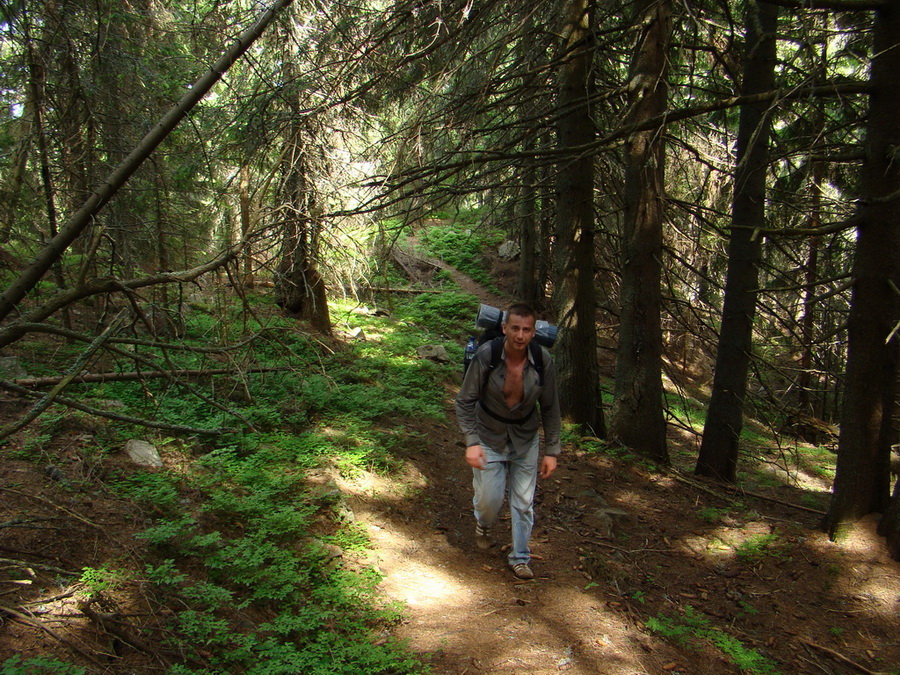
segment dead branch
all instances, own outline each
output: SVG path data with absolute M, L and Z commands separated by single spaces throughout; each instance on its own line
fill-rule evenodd
M 823 516 L 827 514 L 823 511 L 788 502 L 776 498 L 746 490 L 738 486 L 722 484 L 718 487 L 734 492 L 762 500 L 768 501 L 799 510 Z M 690 479 L 675 469 L 669 469 L 669 473 L 677 480 L 725 501 L 732 501 L 729 496 L 723 495 L 709 487 L 704 485 L 698 481 Z
M 209 405 L 239 419 L 250 429 L 254 428 L 252 423 L 240 414 L 181 381 L 181 378 L 192 378 L 216 375 L 228 375 L 237 372 L 250 373 L 277 372 L 290 371 L 290 367 L 267 367 L 263 368 L 252 368 L 242 372 L 234 368 L 228 369 L 180 370 L 179 369 L 142 372 L 87 374 L 71 379 L 69 383 L 87 383 L 132 381 L 157 378 L 166 378 L 186 389 Z M 13 380 L 16 385 L 32 388 L 58 384 L 62 378 L 47 377 Z M 137 360 L 147 362 L 132 354 L 127 357 Z M 0 429 L 0 438 L 5 437 Z
M 0 487 L 0 491 L 6 492 L 30 499 L 38 501 L 59 510 L 91 527 L 107 533 L 106 527 L 93 522 L 82 516 L 52 501 L 42 497 L 17 490 L 12 488 Z
M 242 244 L 238 244 L 221 253 L 214 259 L 191 269 L 173 272 L 167 272 L 131 280 L 121 280 L 113 278 L 100 278 L 76 287 L 59 292 L 44 303 L 24 315 L 21 320 L 12 323 L 0 332 L 0 349 L 13 343 L 29 332 L 27 326 L 42 322 L 61 309 L 85 298 L 97 295 L 122 292 L 126 293 L 151 286 L 169 283 L 189 283 L 209 272 L 221 267 L 239 254 Z
M 117 328 L 122 319 L 122 312 L 110 324 L 89 346 L 77 359 L 66 375 L 62 377 L 40 401 L 34 405 L 30 411 L 17 421 L 0 427 L 0 439 L 7 437 L 26 426 L 48 408 L 63 390 L 86 366 L 91 357 L 95 354 L 109 337 Z
M 108 340 L 108 344 L 115 345 L 126 345 L 176 351 L 183 351 L 201 354 L 222 354 L 232 351 L 236 351 L 253 343 L 265 333 L 284 331 L 289 329 L 267 327 L 260 330 L 244 340 L 231 344 L 214 347 L 201 347 L 193 345 L 178 343 L 171 343 L 123 337 L 113 337 Z M 42 333 L 59 336 L 71 341 L 88 342 L 92 339 L 76 331 L 45 323 L 20 323 L 16 326 L 28 333 Z
M 141 372 L 90 373 L 71 378 L 70 383 L 95 383 L 118 382 L 171 377 L 180 378 L 196 378 L 220 375 L 227 375 L 236 373 L 234 368 L 223 369 L 182 370 Z M 13 384 L 30 389 L 54 385 L 62 381 L 61 377 L 42 377 L 38 378 L 24 378 L 13 380 Z M 291 367 L 262 367 L 244 370 L 243 373 L 261 373 L 290 371 Z
M 57 574 L 62 574 L 68 576 L 76 576 L 78 572 L 67 570 L 53 566 L 39 563 L 21 561 L 13 559 L 4 558 L 0 558 L 0 563 L 9 565 L 23 569 L 28 570 L 32 568 L 38 569 L 42 571 L 51 572 Z
M 884 672 L 871 670 L 857 663 L 837 652 L 831 649 L 812 642 L 804 638 L 798 637 L 798 641 L 810 647 L 817 649 L 833 658 L 850 666 L 868 675 L 887 675 Z
M 96 612 L 91 606 L 92 600 L 81 600 L 77 604 L 79 610 L 102 629 L 118 638 L 126 644 L 143 653 L 154 657 L 167 666 L 171 665 L 170 661 L 161 653 L 116 624 L 116 615 Z
M 18 621 L 42 630 L 58 641 L 64 644 L 97 667 L 101 668 L 102 664 L 89 654 L 68 639 L 57 633 L 42 622 L 16 610 L 6 607 L 0 606 L 0 614 L 4 614 Z
M 364 290 L 372 292 L 417 294 L 432 294 L 445 293 L 446 291 L 438 289 L 420 289 L 400 288 L 378 287 L 369 287 Z
M 235 433 L 237 429 L 229 427 L 222 427 L 214 429 L 204 429 L 172 424 L 120 414 L 85 405 L 67 397 L 60 396 L 55 398 L 54 403 L 84 412 L 93 416 L 101 417 L 130 424 L 169 431 L 179 434 L 207 436 L 217 436 L 229 433 Z M 32 391 L 8 381 L 0 380 L 0 388 L 12 391 L 33 398 L 40 395 Z

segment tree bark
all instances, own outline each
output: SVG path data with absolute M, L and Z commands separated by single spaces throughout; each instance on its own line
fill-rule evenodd
M 166 113 L 124 160 L 116 168 L 41 251 L 32 263 L 0 296 L 0 321 L 6 318 L 81 233 L 93 220 L 99 212 L 164 139 L 221 78 L 230 67 L 254 42 L 282 9 L 290 4 L 291 0 L 276 0 L 270 9 L 264 13 L 254 26 L 245 31 L 211 68 L 199 79 L 172 109 Z
M 241 238 L 246 242 L 252 229 L 252 199 L 249 188 L 250 180 L 250 167 L 246 163 L 240 167 L 239 191 L 239 210 Z M 242 283 L 248 288 L 252 288 L 254 284 L 253 254 L 250 246 L 246 246 L 241 259 Z
M 767 102 L 742 105 L 740 112 L 731 229 L 728 246 L 728 263 L 722 316 L 712 393 L 698 460 L 695 470 L 697 474 L 729 482 L 735 482 L 740 436 L 743 424 L 743 410 L 752 345 L 754 319 L 757 301 L 758 271 L 761 253 L 761 236 L 756 230 L 765 227 L 766 174 L 770 128 Z M 755 0 L 747 5 L 747 53 L 743 76 L 744 95 L 773 89 L 776 51 L 777 6 Z
M 301 79 L 295 68 L 295 54 L 290 50 L 303 40 L 296 34 L 294 21 L 285 25 L 285 53 L 283 57 L 284 98 L 287 104 L 288 120 L 285 130 L 285 143 L 287 150 L 284 154 L 282 171 L 284 180 L 279 196 L 282 227 L 282 252 L 275 280 L 275 300 L 278 305 L 298 318 L 308 320 L 315 329 L 325 334 L 331 334 L 332 329 L 328 309 L 325 283 L 318 268 L 318 244 L 322 221 L 313 169 L 316 165 L 313 155 L 317 150 L 317 144 L 306 139 L 315 137 L 315 131 L 307 127 L 312 124 L 309 117 L 303 113 L 298 83 Z
M 517 292 L 519 299 L 533 307 L 539 306 L 537 275 L 537 259 L 538 229 L 537 209 L 538 205 L 535 167 L 530 163 L 524 167 L 523 176 L 523 182 L 518 199 L 519 241 L 520 254 Z
M 538 272 L 538 247 L 540 239 L 539 209 L 547 203 L 539 198 L 538 168 L 533 154 L 540 136 L 538 132 L 527 136 L 523 145 L 524 157 L 520 165 L 521 183 L 519 190 L 517 208 L 518 212 L 520 257 L 517 285 L 518 298 L 536 309 L 543 305 L 544 285 L 540 283 Z M 523 60 L 529 65 L 522 83 L 525 92 L 537 91 L 540 86 L 539 74 L 547 65 L 543 50 L 535 49 L 532 41 L 523 38 L 520 42 Z M 543 110 L 534 99 L 530 98 L 519 107 L 519 115 L 525 120 L 540 120 Z M 536 29 L 533 14 L 529 12 L 523 19 L 523 36 L 532 35 Z M 525 122 L 533 127 L 535 121 Z
M 637 132 L 630 136 L 625 145 L 625 209 L 622 256 L 623 270 L 620 294 L 621 311 L 613 409 L 611 416 L 611 436 L 644 455 L 667 465 L 669 460 L 666 446 L 662 380 L 661 277 L 665 183 L 665 144 L 662 129 Z M 644 120 L 662 114 L 667 104 L 668 45 L 671 31 L 671 6 L 669 0 L 642 0 L 635 21 L 640 27 L 639 42 L 631 68 L 629 87 L 629 110 L 626 124 L 638 124 Z
M 832 538 L 842 523 L 854 521 L 870 513 L 884 511 L 889 501 L 891 427 L 890 418 L 894 402 L 900 337 L 893 330 L 900 318 L 900 220 L 900 167 L 897 160 L 897 149 L 900 145 L 900 99 L 896 95 L 900 81 L 900 3 L 894 1 L 877 10 L 875 16 L 870 103 L 862 184 L 861 219 L 857 234 L 848 334 L 848 349 L 836 472 L 831 503 L 824 525 Z M 898 518 L 894 509 L 886 527 L 892 542 L 897 542 Z
M 560 330 L 554 357 L 559 377 L 559 393 L 562 413 L 585 430 L 596 435 L 605 435 L 599 388 L 599 367 L 597 358 L 596 309 L 593 265 L 593 156 L 585 154 L 564 154 L 558 169 L 556 188 L 556 281 L 553 301 Z M 584 146 L 592 141 L 595 134 L 590 114 L 591 64 L 594 52 L 591 25 L 594 0 L 570 0 L 566 6 L 563 31 L 564 43 L 559 76 L 559 117 L 557 125 L 557 143 L 560 151 Z
M 898 478 L 894 488 L 893 495 L 891 502 L 878 526 L 878 531 L 881 535 L 886 536 L 888 552 L 893 559 L 900 561 L 900 478 Z

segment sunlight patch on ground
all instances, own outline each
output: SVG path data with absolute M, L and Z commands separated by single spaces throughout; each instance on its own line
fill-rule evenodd
M 412 607 L 445 606 L 469 602 L 473 598 L 470 590 L 453 579 L 441 569 L 426 563 L 408 561 L 404 566 L 393 571 L 386 585 L 394 591 L 392 595 Z
M 361 469 L 355 470 L 352 476 L 344 475 L 337 464 L 331 463 L 307 472 L 307 477 L 310 482 L 318 484 L 332 483 L 343 495 L 351 497 L 375 497 L 384 502 L 399 503 L 427 488 L 427 480 L 423 474 L 409 463 L 398 473 L 383 475 Z
M 686 549 L 690 554 L 716 560 L 723 562 L 730 561 L 734 556 L 734 547 L 713 533 L 694 536 L 687 536 L 677 540 L 677 543 Z
M 761 464 L 756 467 L 757 471 L 774 477 L 779 481 L 787 485 L 798 487 L 802 489 L 811 490 L 819 492 L 826 492 L 830 490 L 831 486 L 831 480 L 805 471 L 797 467 L 791 467 L 788 472 L 781 466 L 777 464 Z
M 428 543 L 411 539 L 401 532 L 369 523 L 367 530 L 377 550 L 388 550 L 399 552 L 399 556 L 382 557 L 378 562 L 379 569 L 385 576 L 382 585 L 388 594 L 412 607 L 419 609 L 460 606 L 473 601 L 473 595 L 469 588 L 457 581 L 436 561 L 441 559 L 427 553 Z
M 395 631 L 401 639 L 415 635 L 415 650 L 448 655 L 451 662 L 470 664 L 474 671 L 498 673 L 542 673 L 566 671 L 575 675 L 630 675 L 647 672 L 637 653 L 615 648 L 621 641 L 617 636 L 628 630 L 618 612 L 609 609 L 605 601 L 580 585 L 556 584 L 551 576 L 531 582 L 515 582 L 500 560 L 489 564 L 479 559 L 469 566 L 463 562 L 464 574 L 453 573 L 467 555 L 448 543 L 442 533 L 418 539 L 409 536 L 399 523 L 380 525 L 369 523 L 368 529 L 377 553 L 377 565 L 385 577 L 380 586 L 387 595 L 407 604 L 411 618 Z M 538 561 L 539 576 L 552 566 Z
M 854 587 L 860 589 L 853 599 L 866 606 L 869 612 L 882 615 L 893 621 L 900 613 L 900 562 L 890 560 L 884 545 L 884 538 L 877 533 L 878 516 L 872 515 L 840 530 L 836 541 L 830 541 L 824 532 L 807 541 L 819 555 L 822 561 L 833 560 L 834 584 L 837 589 L 851 580 Z M 883 569 L 885 563 L 896 568 L 897 574 L 876 574 L 875 569 Z

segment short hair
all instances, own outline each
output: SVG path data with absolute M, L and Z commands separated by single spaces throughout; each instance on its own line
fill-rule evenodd
M 522 317 L 531 317 L 536 323 L 537 319 L 537 315 L 534 309 L 530 305 L 523 303 L 514 303 L 508 308 L 505 316 L 504 317 L 503 323 L 507 323 L 507 316 L 514 315 Z

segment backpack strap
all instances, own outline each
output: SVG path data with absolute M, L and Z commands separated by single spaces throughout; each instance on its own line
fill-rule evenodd
M 538 378 L 538 385 L 543 387 L 544 381 L 544 366 L 543 351 L 540 344 L 534 339 L 528 344 L 531 351 L 534 364 Z
M 499 364 L 502 352 L 504 336 L 493 338 L 490 342 L 491 355 L 484 379 L 483 386 L 486 386 L 489 377 L 494 368 Z M 544 366 L 543 351 L 540 345 L 534 339 L 528 344 L 534 365 L 538 378 L 538 386 L 543 386 L 544 382 Z
M 490 342 L 490 351 L 491 351 L 489 363 L 485 373 L 483 387 L 486 386 L 491 373 L 500 361 L 503 346 L 504 336 L 493 338 Z M 543 386 L 544 376 L 544 367 L 543 352 L 541 346 L 533 340 L 529 345 L 538 379 L 538 386 Z M 506 418 L 499 415 L 488 408 L 480 399 L 478 402 L 481 408 L 490 416 L 499 421 L 509 424 L 521 424 L 528 420 L 534 412 L 534 407 L 525 417 L 517 419 Z

